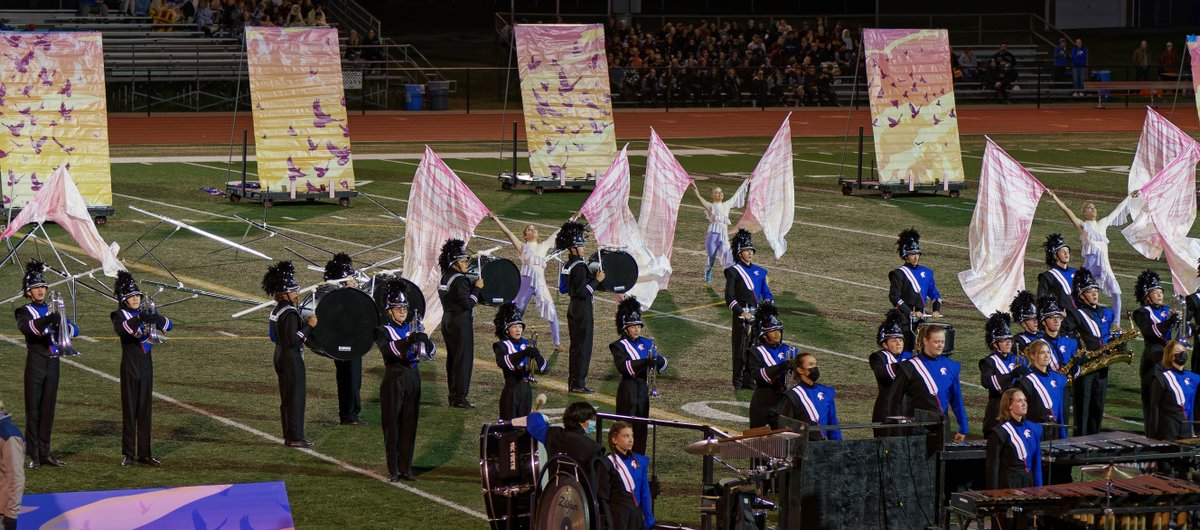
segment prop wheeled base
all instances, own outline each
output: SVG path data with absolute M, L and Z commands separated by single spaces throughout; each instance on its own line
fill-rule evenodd
M 951 182 L 945 185 L 941 184 L 927 184 L 913 185 L 911 191 L 908 184 L 902 181 L 898 183 L 883 183 L 878 180 L 847 179 L 839 179 L 842 194 L 848 196 L 853 194 L 855 190 L 879 190 L 884 199 L 890 199 L 897 193 L 929 193 L 936 194 L 940 191 L 947 191 L 951 198 L 958 198 L 961 190 L 965 189 L 965 182 Z
M 541 195 L 547 190 L 593 190 L 597 182 L 595 176 L 591 175 L 585 178 L 567 179 L 561 180 L 557 177 L 551 176 L 537 176 L 526 173 L 517 173 L 515 178 L 512 172 L 502 172 L 498 176 L 502 189 L 513 190 L 523 187 L 530 189 L 536 194 Z
M 337 198 L 340 206 L 350 206 L 350 198 L 358 196 L 358 192 L 354 190 L 345 190 L 335 191 L 331 194 L 323 185 L 321 189 L 302 192 L 297 191 L 294 196 L 288 191 L 272 191 L 268 189 L 262 189 L 257 182 L 251 182 L 234 181 L 226 183 L 226 193 L 231 203 L 237 203 L 244 199 L 261 203 L 268 208 L 276 202 L 297 202 L 302 200 L 310 203 L 325 198 Z
M 110 205 L 91 205 L 87 207 L 89 214 L 93 219 L 96 225 L 102 225 L 107 222 L 107 218 L 115 213 L 114 207 Z M 18 214 L 22 208 L 6 208 L 3 212 L 5 217 L 10 219 Z

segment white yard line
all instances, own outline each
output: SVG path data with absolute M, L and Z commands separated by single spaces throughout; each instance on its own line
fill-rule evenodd
M 220 330 L 217 330 L 216 333 L 225 336 L 235 338 L 239 336 L 236 334 Z

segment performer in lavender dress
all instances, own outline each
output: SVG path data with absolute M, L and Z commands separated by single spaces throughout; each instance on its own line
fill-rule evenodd
M 1091 272 L 1098 281 L 1103 291 L 1112 297 L 1111 305 L 1114 313 L 1118 318 L 1113 327 L 1120 328 L 1121 306 L 1121 288 L 1116 278 L 1109 259 L 1107 230 L 1111 226 L 1124 224 L 1132 213 L 1132 202 L 1128 196 L 1107 216 L 1099 218 L 1095 205 L 1090 202 L 1083 203 L 1082 210 L 1083 220 L 1076 216 L 1050 189 L 1047 193 L 1080 232 L 1084 260 L 1083 267 Z M 1137 197 L 1136 190 L 1131 197 Z
M 555 350 L 561 352 L 558 315 L 545 278 L 545 270 L 548 256 L 553 250 L 558 229 L 543 241 L 538 241 L 539 234 L 536 226 L 532 224 L 526 225 L 522 232 L 523 237 L 519 238 L 501 222 L 496 214 L 489 214 L 492 219 L 508 237 L 514 246 L 520 259 L 521 287 L 514 302 L 517 307 L 524 311 L 531 299 L 535 302 L 541 318 L 549 322 Z M 577 212 L 570 220 L 574 221 L 580 216 Z
M 747 187 L 744 183 L 730 200 L 724 202 L 724 194 L 721 188 L 715 186 L 711 191 L 712 202 L 704 200 L 694 182 L 691 185 L 696 196 L 705 209 L 705 214 L 709 221 L 705 244 L 708 259 L 705 274 L 705 282 L 711 282 L 714 265 L 719 265 L 721 271 L 733 265 L 734 261 L 729 244 L 729 233 L 731 222 L 729 217 L 731 208 L 739 208 L 744 206 Z

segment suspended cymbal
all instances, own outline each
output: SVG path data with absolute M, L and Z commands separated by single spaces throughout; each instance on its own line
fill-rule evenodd
M 701 456 L 709 456 L 716 455 L 720 452 L 718 440 L 710 438 L 688 444 L 684 449 L 685 452 L 689 454 Z

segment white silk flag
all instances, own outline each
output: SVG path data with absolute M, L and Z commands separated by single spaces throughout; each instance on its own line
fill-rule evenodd
M 108 246 L 100 235 L 88 211 L 86 202 L 67 170 L 66 165 L 62 165 L 55 171 L 47 182 L 25 204 L 19 213 L 5 229 L 0 238 L 9 238 L 21 227 L 29 223 L 41 224 L 47 221 L 52 221 L 67 231 L 84 252 L 101 263 L 105 276 L 116 277 L 118 271 L 125 269 L 116 258 L 120 246 L 115 242 Z
M 1168 120 L 1151 108 L 1147 108 L 1147 114 L 1127 183 L 1127 193 L 1139 190 L 1145 186 L 1186 150 L 1191 148 L 1195 142 L 1185 133 Z M 1146 208 L 1142 197 L 1131 199 L 1130 209 L 1132 217 L 1131 223 L 1122 230 L 1127 240 L 1139 253 L 1150 259 L 1158 259 L 1163 252 L 1162 241 L 1158 236 L 1158 231 L 1146 215 Z M 1175 220 L 1184 223 L 1185 228 L 1191 228 L 1195 218 L 1194 207 L 1189 216 Z
M 596 187 L 580 210 L 590 223 L 591 229 L 599 245 L 610 247 L 619 247 L 632 256 L 638 265 L 639 273 L 637 282 L 626 294 L 636 296 L 642 307 L 649 309 L 657 295 L 661 278 L 670 272 L 669 263 L 649 248 L 629 207 L 630 185 L 629 165 L 626 145 L 608 169 L 597 181 Z
M 964 292 L 981 313 L 986 316 L 996 311 L 1006 311 L 1013 297 L 1025 287 L 1024 268 L 1025 251 L 1038 203 L 1046 187 L 988 137 L 982 163 L 977 201 L 969 231 L 969 245 L 970 269 L 959 273 L 958 277 Z
M 441 247 L 448 239 L 460 239 L 468 243 L 476 226 L 490 211 L 433 150 L 427 147 L 415 174 L 410 191 L 405 234 L 405 253 L 403 276 L 420 287 L 426 302 L 426 312 L 423 318 L 426 327 L 430 332 L 440 324 L 443 311 L 437 292 L 442 272 L 437 262 Z
M 1200 158 L 1200 145 L 1192 141 L 1148 183 L 1140 189 L 1140 197 L 1145 203 L 1144 213 L 1155 230 L 1156 245 L 1164 255 L 1171 271 L 1174 291 L 1176 295 L 1185 295 L 1194 292 L 1200 285 L 1196 272 L 1197 261 L 1200 257 L 1200 240 L 1187 236 L 1195 219 L 1196 203 L 1196 166 Z
M 795 203 L 794 188 L 793 153 L 791 139 L 789 112 L 751 176 L 745 209 L 735 228 L 744 228 L 752 232 L 760 232 L 773 251 L 776 259 L 781 258 L 787 248 L 786 236 L 793 224 Z
M 670 262 L 673 250 L 673 243 L 681 200 L 692 180 L 656 132 L 651 127 L 651 136 L 646 161 L 646 169 L 643 193 L 639 218 L 639 226 L 646 244 L 650 251 L 659 258 L 665 269 L 659 281 L 659 289 L 668 289 L 671 271 Z

